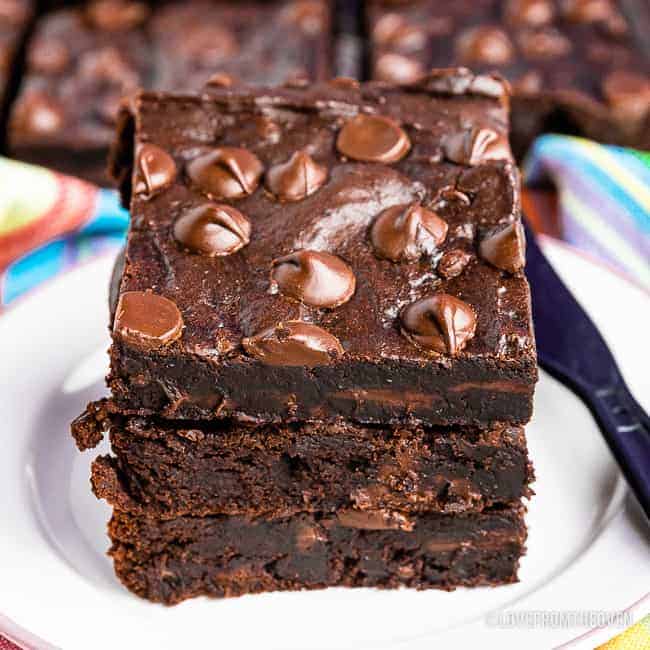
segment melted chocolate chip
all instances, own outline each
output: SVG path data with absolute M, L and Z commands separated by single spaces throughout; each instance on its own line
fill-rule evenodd
M 191 251 L 205 254 L 209 256 L 225 256 L 236 252 L 248 244 L 250 240 L 251 230 L 250 222 L 239 210 L 227 205 L 208 203 L 197 207 L 185 213 L 175 222 L 173 230 L 175 239 Z
M 339 510 L 337 513 L 338 524 L 344 527 L 366 530 L 397 530 L 412 531 L 414 526 L 414 522 L 400 512 L 384 510 L 357 510 L 349 509 L 347 510 Z
M 370 237 L 375 253 L 378 257 L 388 259 L 394 262 L 418 260 L 422 255 L 431 255 L 446 238 L 448 227 L 447 223 L 434 212 L 423 207 L 416 203 L 408 205 L 396 205 L 383 211 L 374 222 L 371 228 Z
M 411 146 L 408 136 L 396 122 L 384 116 L 360 114 L 347 122 L 341 130 L 337 139 L 337 149 L 344 155 L 352 159 L 367 162 L 393 163 L 398 161 L 407 155 Z
M 70 56 L 68 48 L 64 42 L 51 38 L 40 38 L 35 41 L 28 50 L 28 63 L 30 68 L 34 71 L 43 74 L 50 75 L 59 74 L 65 71 L 70 61 Z
M 505 7 L 505 15 L 507 22 L 515 26 L 525 26 L 540 27 L 549 24 L 554 19 L 555 9 L 553 3 L 549 0 L 507 0 Z
M 340 88 L 349 89 L 355 89 L 355 90 L 360 88 L 360 83 L 358 80 L 351 77 L 339 76 L 328 81 L 329 85 Z
M 183 326 L 183 321 L 180 311 L 174 302 L 162 296 L 150 292 L 132 291 L 121 294 L 116 309 L 113 330 L 114 334 L 124 339 L 128 344 L 146 349 L 156 349 L 169 344 L 181 337 Z
M 414 52 L 419 50 L 425 45 L 427 37 L 426 31 L 418 26 L 407 24 L 403 18 L 397 14 L 388 13 L 381 18 L 376 24 L 373 32 L 375 42 L 388 47 L 396 49 L 402 52 Z
M 210 76 L 206 82 L 206 86 L 223 87 L 230 87 L 236 82 L 235 78 L 231 75 L 223 72 L 218 72 Z
M 489 128 L 474 127 L 473 129 L 450 134 L 443 140 L 443 149 L 446 158 L 455 163 L 474 166 L 489 160 L 512 160 L 512 155 L 507 137 Z
M 0 23 L 19 26 L 29 19 L 31 8 L 30 10 L 31 4 L 28 2 L 23 2 L 20 0 L 0 0 Z
M 379 80 L 399 84 L 408 84 L 413 83 L 420 79 L 425 73 L 424 68 L 420 62 L 405 55 L 393 53 L 386 53 L 379 57 L 375 66 L 375 77 Z
M 561 6 L 562 12 L 565 18 L 573 22 L 587 23 L 591 22 L 606 21 L 612 14 L 614 10 L 611 0 L 562 0 Z
M 276 366 L 304 366 L 311 367 L 328 365 L 345 352 L 338 339 L 325 330 L 315 325 L 300 321 L 287 321 L 265 330 L 249 338 L 243 338 L 242 344 L 246 352 L 263 363 Z
M 288 7 L 286 17 L 288 21 L 298 26 L 304 33 L 314 36 L 323 31 L 325 20 L 325 16 L 324 7 L 322 3 L 316 0 L 296 0 L 293 4 Z
M 137 178 L 135 184 L 134 193 L 138 195 L 147 195 L 149 197 L 172 184 L 176 177 L 176 165 L 172 157 L 165 151 L 156 145 L 150 144 L 144 144 L 138 150 L 136 157 Z
M 322 308 L 335 308 L 348 301 L 354 293 L 356 285 L 355 277 L 350 267 L 338 257 L 329 253 L 310 250 L 301 250 L 274 260 L 271 275 L 271 289 L 311 306 Z
M 64 124 L 65 114 L 62 108 L 55 100 L 44 93 L 32 92 L 25 95 L 16 105 L 14 120 L 12 125 L 15 130 L 30 135 L 50 135 L 56 133 Z
M 650 78 L 645 76 L 625 71 L 614 71 L 606 76 L 603 85 L 603 93 L 607 101 L 619 118 L 627 120 L 636 121 L 644 118 L 650 111 Z
M 508 36 L 503 30 L 495 26 L 485 25 L 483 26 L 473 27 L 463 32 L 459 37 L 457 43 L 457 52 L 460 59 L 467 63 L 478 63 L 488 65 L 503 65 L 508 63 L 513 59 L 514 49 Z
M 518 43 L 522 52 L 527 58 L 540 60 L 557 58 L 566 55 L 571 51 L 572 47 L 571 41 L 558 30 L 550 28 L 540 30 L 528 30 L 521 32 L 518 36 Z
M 407 338 L 420 347 L 432 350 L 442 354 L 447 353 L 453 356 L 462 350 L 466 344 L 474 335 L 476 327 L 476 314 L 470 305 L 448 294 L 439 293 L 420 300 L 405 308 L 401 315 L 401 331 Z
M 95 0 L 86 7 L 86 15 L 87 19 L 93 27 L 109 31 L 124 31 L 132 29 L 142 24 L 149 14 L 149 9 L 145 3 L 137 2 L 130 2 L 126 0 Z
M 269 169 L 266 176 L 266 188 L 281 201 L 299 201 L 314 193 L 326 182 L 328 174 L 327 168 L 315 162 L 311 156 L 305 151 L 298 151 L 292 155 L 288 161 L 274 166 Z
M 513 222 L 492 232 L 483 238 L 479 246 L 479 253 L 481 257 L 497 268 L 512 273 L 519 271 L 525 266 L 525 233 L 522 224 L 518 222 Z
M 471 254 L 461 249 L 453 249 L 445 252 L 438 262 L 437 270 L 438 274 L 445 278 L 450 279 L 459 276 L 464 270 L 472 258 Z
M 262 164 L 258 158 L 246 149 L 230 147 L 221 147 L 199 156 L 187 164 L 187 173 L 192 182 L 209 197 L 234 199 L 241 198 L 251 194 L 257 189 L 263 170 Z
M 224 60 L 234 55 L 239 50 L 239 44 L 232 32 L 220 25 L 196 23 L 190 25 L 183 30 L 183 39 L 178 39 L 177 44 L 179 55 L 207 67 L 220 65 Z

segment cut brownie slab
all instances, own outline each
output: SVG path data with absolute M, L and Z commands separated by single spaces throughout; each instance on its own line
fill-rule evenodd
M 259 420 L 332 420 L 340 417 L 360 422 L 420 421 L 430 425 L 486 425 L 494 421 L 527 422 L 537 374 L 528 285 L 523 274 L 524 240 L 520 219 L 519 180 L 507 142 L 507 93 L 500 79 L 454 70 L 434 72 L 414 86 L 401 88 L 341 80 L 304 88 L 207 88 L 203 95 L 139 94 L 123 114 L 112 168 L 131 210 L 132 219 L 114 323 L 109 383 L 119 410 L 126 413 L 200 419 L 240 415 Z
M 336 515 L 297 514 L 291 517 L 275 519 L 235 517 L 180 518 L 164 521 L 141 518 L 115 511 L 109 527 L 116 573 L 125 586 L 138 596 L 171 605 L 195 596 L 227 597 L 276 590 L 312 589 L 333 586 L 393 588 L 398 587 L 453 589 L 458 586 L 495 585 L 515 582 L 519 560 L 524 551 L 526 533 L 521 506 L 478 514 L 450 515 L 428 514 L 406 519 L 367 514 L 363 517 L 350 517 L 345 511 Z
M 479 511 L 489 506 L 512 504 L 529 495 L 532 475 L 522 427 L 495 425 L 489 430 L 355 425 L 349 422 L 296 424 L 254 424 L 231 421 L 184 423 L 107 413 L 106 404 L 91 404 L 86 413 L 73 424 L 73 432 L 81 449 L 94 444 L 104 432 L 109 432 L 114 457 L 102 456 L 93 464 L 92 483 L 95 494 L 120 510 L 151 517 L 166 518 L 183 515 L 202 516 L 215 514 L 270 515 L 277 517 L 302 511 L 367 510 L 399 510 L 410 513 Z
M 477 70 L 498 70 L 512 82 L 514 90 L 512 139 L 515 153 L 522 154 L 536 135 L 545 130 L 557 130 L 580 134 L 602 141 L 644 148 L 650 148 L 650 61 L 647 44 L 650 10 L 647 2 L 617 2 L 613 0 L 462 0 L 444 3 L 434 0 L 417 0 L 402 4 L 383 0 L 367 0 L 368 28 L 371 41 L 371 65 L 373 78 L 396 82 L 412 81 L 433 66 L 467 65 Z
M 27 54 L 27 69 L 10 124 L 10 149 L 15 157 L 45 165 L 104 184 L 108 181 L 105 171 L 107 154 L 121 97 L 139 87 L 167 89 L 198 89 L 212 77 L 214 83 L 230 83 L 233 77 L 241 77 L 252 83 L 279 83 L 294 77 L 321 79 L 329 76 L 331 39 L 329 0 L 278 0 L 270 2 L 211 2 L 200 0 L 149 4 L 127 0 L 95 0 L 80 6 L 54 11 L 40 18 Z

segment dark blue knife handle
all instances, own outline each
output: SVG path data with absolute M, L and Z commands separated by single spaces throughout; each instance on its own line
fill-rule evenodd
M 581 397 L 594 416 L 610 448 L 641 505 L 646 515 L 650 520 L 650 418 L 630 392 L 620 374 L 613 370 L 610 382 L 597 386 L 578 380 L 573 376 L 567 375 L 562 368 L 552 363 L 541 363 L 552 374 L 569 386 Z

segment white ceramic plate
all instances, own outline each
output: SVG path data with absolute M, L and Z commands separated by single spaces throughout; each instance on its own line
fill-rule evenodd
M 144 603 L 119 586 L 106 555 L 105 525 L 110 511 L 89 493 L 89 464 L 99 451 L 77 452 L 69 435 L 68 424 L 89 401 L 102 395 L 108 342 L 106 296 L 112 260 L 105 257 L 59 278 L 18 303 L 0 318 L 0 415 L 1 419 L 0 490 L 2 509 L 0 531 L 0 632 L 35 648 L 95 649 L 110 648 L 312 648 L 452 648 L 468 643 L 504 647 L 550 647 L 584 634 L 589 627 L 506 628 L 488 624 L 485 617 L 501 610 L 619 610 L 642 598 L 650 585 L 648 527 L 629 497 L 617 468 L 587 410 L 567 389 L 543 374 L 537 391 L 535 416 L 528 429 L 529 446 L 538 476 L 528 518 L 530 532 L 527 555 L 522 562 L 519 585 L 447 592 L 384 591 L 332 589 L 318 592 L 271 594 L 219 601 L 199 599 L 171 608 Z M 546 250 L 558 270 L 601 327 L 635 393 L 649 407 L 650 375 L 647 371 L 649 302 L 644 292 L 565 247 L 546 242 Z

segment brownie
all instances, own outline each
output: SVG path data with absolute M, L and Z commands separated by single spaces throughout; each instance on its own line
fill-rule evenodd
M 582 135 L 604 142 L 650 149 L 650 60 L 647 46 L 650 6 L 641 0 L 622 2 L 610 0 L 458 0 L 444 4 L 434 0 L 415 0 L 407 3 L 367 0 L 367 16 L 371 47 L 371 73 L 374 78 L 395 82 L 411 81 L 433 66 L 467 65 L 478 71 L 498 70 L 511 81 L 514 90 L 512 128 L 513 149 L 518 156 L 524 153 L 534 137 L 544 131 L 553 130 Z
M 524 237 L 520 217 L 519 177 L 507 144 L 507 94 L 500 79 L 459 70 L 435 72 L 409 88 L 341 80 L 299 88 L 206 88 L 204 95 L 139 94 L 123 111 L 112 167 L 132 216 L 114 324 L 109 383 L 118 409 L 124 413 L 190 419 L 249 417 L 257 421 L 345 419 L 368 423 L 419 421 L 429 425 L 485 425 L 495 421 L 523 423 L 529 419 L 537 373 L 528 284 L 524 276 Z
M 458 586 L 495 585 L 516 582 L 519 559 L 524 552 L 526 533 L 521 506 L 475 514 L 442 515 L 426 514 L 410 518 L 390 517 L 383 513 L 366 513 L 362 518 L 343 511 L 332 515 L 302 513 L 275 519 L 217 516 L 201 518 L 183 517 L 165 521 L 138 517 L 115 511 L 109 525 L 112 546 L 110 550 L 118 577 L 137 596 L 171 605 L 195 596 L 228 597 L 275 590 L 315 589 L 330 586 L 394 588 L 399 587 L 452 589 Z
M 4 129 L 5 115 L 16 71 L 17 61 L 23 39 L 33 16 L 33 4 L 31 0 L 2 0 L 0 4 L 0 128 Z M 0 141 L 4 141 L 4 136 L 0 136 Z
M 109 414 L 105 403 L 94 403 L 71 427 L 81 450 L 94 445 L 104 432 L 109 432 L 113 456 L 102 456 L 94 462 L 91 481 L 96 495 L 122 511 L 159 518 L 227 514 L 284 516 L 302 511 L 316 512 L 342 509 L 456 512 L 477 511 L 495 505 L 511 504 L 529 495 L 532 472 L 522 428 L 495 424 L 490 430 L 376 426 L 363 426 L 341 421 L 334 423 L 253 424 L 231 421 L 172 423 L 157 419 Z
M 113 136 L 120 99 L 139 87 L 163 89 L 194 90 L 212 78 L 214 83 L 229 83 L 238 76 L 251 83 L 278 83 L 294 77 L 326 78 L 330 71 L 331 26 L 328 0 L 293 0 L 226 2 L 200 0 L 149 4 L 125 0 L 96 0 L 83 5 L 56 10 L 41 17 L 28 47 L 26 71 L 10 122 L 9 143 L 12 155 L 23 160 L 56 168 L 101 184 L 107 184 L 106 157 Z

